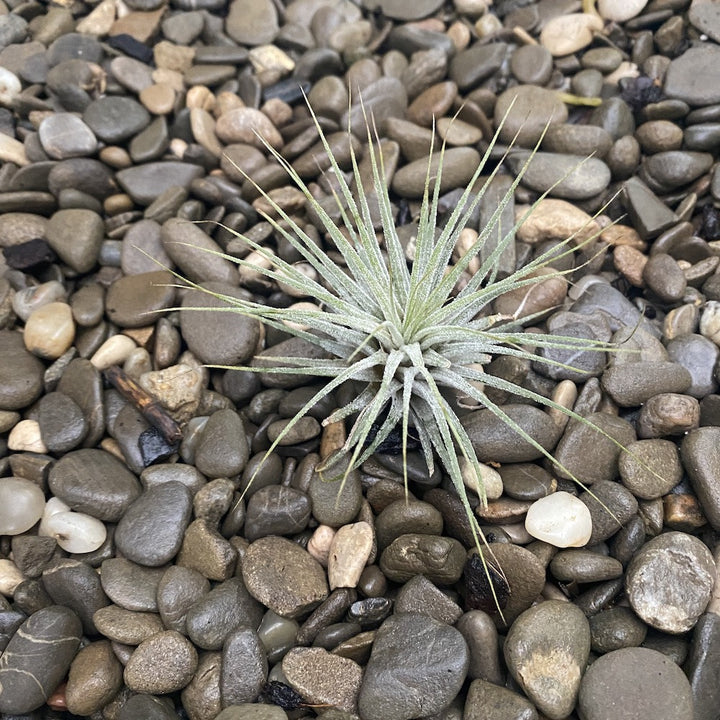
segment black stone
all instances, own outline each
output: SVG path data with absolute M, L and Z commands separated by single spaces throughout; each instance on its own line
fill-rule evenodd
M 22 243 L 8 247 L 3 248 L 3 254 L 7 263 L 10 268 L 20 270 L 26 270 L 46 265 L 55 261 L 57 258 L 56 254 L 44 239 L 35 238 Z
M 138 439 L 138 445 L 144 466 L 145 467 L 167 459 L 177 450 L 177 444 L 168 444 L 158 429 L 154 427 L 149 427 L 141 433 Z
M 153 52 L 151 48 L 128 34 L 117 34 L 106 39 L 107 44 L 114 49 L 119 50 L 129 56 L 147 64 L 151 64 L 153 60 Z
M 466 591 L 466 603 L 467 609 L 479 609 L 491 614 L 497 610 L 506 607 L 510 594 L 510 587 L 504 575 L 486 560 L 484 564 L 482 558 L 478 553 L 473 553 L 466 562 L 464 572 Z
M 279 99 L 289 104 L 295 103 L 303 99 L 309 92 L 312 85 L 309 81 L 296 78 L 288 78 L 268 87 L 263 90 L 263 98 L 265 102 L 271 99 Z
M 382 597 L 377 597 L 360 600 L 352 604 L 347 613 L 347 619 L 351 622 L 358 622 L 364 629 L 379 625 L 384 619 L 388 617 L 392 609 L 392 600 Z

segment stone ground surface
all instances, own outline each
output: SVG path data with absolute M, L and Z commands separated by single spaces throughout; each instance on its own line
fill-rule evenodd
M 720 701 L 720 590 L 715 586 L 720 507 L 720 211 L 720 2 L 691 0 L 553 0 L 366 0 L 102 0 L 98 3 L 0 0 L 0 592 L 0 717 L 228 720 L 324 717 L 328 720 L 564 720 L 717 720 Z M 541 143 L 502 218 L 506 230 L 541 193 L 548 192 L 497 264 L 506 273 L 575 233 L 578 243 L 530 286 L 498 298 L 492 311 L 529 316 L 534 330 L 617 343 L 634 352 L 543 354 L 572 368 L 503 359 L 485 369 L 573 407 L 607 434 L 507 396 L 495 398 L 515 421 L 539 438 L 566 469 L 553 468 L 488 411 L 473 410 L 464 421 L 487 471 L 488 508 L 472 500 L 509 587 L 502 592 L 503 618 L 495 609 L 456 494 L 440 470 L 430 474 L 417 453 L 409 455 L 410 495 L 406 501 L 398 457 L 380 454 L 350 475 L 341 495 L 314 472 L 320 454 L 337 445 L 344 429 L 320 424 L 353 389 L 318 404 L 261 468 L 241 499 L 269 444 L 318 385 L 203 366 L 243 364 L 265 348 L 281 355 L 308 350 L 281 331 L 229 314 L 188 309 L 223 305 L 174 282 L 168 268 L 213 291 L 283 307 L 307 298 L 268 282 L 236 229 L 293 264 L 301 257 L 259 214 L 269 209 L 255 182 L 331 251 L 303 198 L 258 138 L 279 150 L 331 213 L 334 185 L 301 93 L 305 92 L 344 170 L 349 167 L 348 122 L 358 158 L 366 148 L 359 97 L 377 124 L 395 211 L 410 257 L 431 139 L 447 141 L 440 213 L 451 211 L 501 120 L 500 144 L 489 165 L 516 139 L 463 241 L 472 242 L 536 144 Z M 178 422 L 161 432 L 109 382 L 120 369 L 153 397 L 160 415 Z M 201 249 L 219 250 L 252 263 L 242 268 Z

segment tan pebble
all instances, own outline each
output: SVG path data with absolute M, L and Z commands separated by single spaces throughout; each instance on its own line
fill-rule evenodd
M 212 115 L 206 110 L 198 107 L 190 109 L 190 118 L 191 128 L 195 141 L 215 156 L 220 157 L 223 151 L 223 146 L 218 140 L 215 131 L 216 122 Z
M 158 115 L 164 115 L 173 111 L 176 94 L 174 88 L 170 85 L 166 83 L 158 83 L 145 88 L 140 92 L 139 99 L 149 112 Z
M 101 149 L 99 153 L 99 159 L 104 163 L 116 169 L 123 169 L 132 166 L 132 160 L 128 152 L 124 148 L 117 146 L 108 146 Z
M 599 236 L 601 241 L 613 246 L 626 245 L 642 251 L 647 248 L 647 243 L 643 241 L 636 230 L 630 226 L 618 224 L 614 224 L 603 229 Z
M 145 373 L 139 379 L 140 386 L 158 400 L 178 422 L 184 422 L 193 417 L 198 407 L 203 387 L 203 379 L 201 373 L 184 364 L 178 364 L 162 370 Z
M 373 532 L 371 527 L 366 521 L 342 526 L 335 534 L 329 550 L 328 561 L 328 578 L 331 591 L 337 588 L 355 588 L 369 557 L 373 544 Z
M 42 121 L 51 116 L 56 114 L 52 111 L 44 111 L 37 110 L 31 111 L 28 115 L 28 119 L 33 126 L 35 130 L 38 130 Z M 0 71 L 2 70 L 0 67 Z
M 533 244 L 550 240 L 562 240 L 573 237 L 575 245 L 588 240 L 598 232 L 599 227 L 589 214 L 564 200 L 545 198 L 538 203 L 529 216 L 517 230 L 517 240 Z M 516 220 L 520 220 L 529 208 L 522 206 L 516 206 Z
M 648 261 L 648 257 L 632 246 L 624 245 L 616 247 L 613 253 L 613 259 L 614 267 L 634 286 L 640 288 L 646 286 L 643 277 L 643 271 Z
M 338 420 L 324 425 L 321 438 L 320 449 L 320 455 L 321 459 L 325 459 L 344 445 L 347 438 L 344 421 Z
M 242 284 L 247 284 L 252 282 L 256 282 L 263 279 L 264 275 L 255 268 L 261 268 L 268 269 L 272 267 L 272 257 L 274 253 L 271 249 L 267 248 L 264 254 L 257 251 L 252 251 L 243 259 L 243 263 L 239 268 L 239 273 Z
M 13 451 L 24 452 L 47 453 L 47 448 L 42 440 L 39 423 L 34 420 L 27 419 L 19 421 L 12 429 L 8 437 L 8 448 Z
M 8 559 L 0 559 L 0 594 L 8 597 L 12 597 L 18 585 L 23 582 L 26 578 L 13 561 Z
M 596 15 L 585 13 L 569 13 L 550 19 L 544 26 L 540 35 L 540 43 L 550 51 L 554 57 L 569 55 L 589 45 L 593 41 L 593 32 L 600 32 L 603 28 L 604 24 L 601 18 Z
M 119 9 L 124 5 L 119 2 L 118 9 L 118 17 L 113 24 L 108 34 L 112 36 L 124 34 L 129 35 L 141 43 L 147 43 L 158 31 L 161 19 L 166 10 L 165 4 L 155 11 L 143 12 L 141 11 L 124 14 Z
M 623 61 L 616 70 L 604 77 L 604 83 L 612 86 L 616 86 L 620 80 L 627 78 L 636 78 L 640 76 L 640 71 L 637 65 L 628 61 Z
M 123 329 L 123 333 L 132 339 L 140 347 L 148 349 L 155 340 L 155 326 L 153 325 L 136 328 L 127 328 Z
M 516 545 L 526 545 L 535 540 L 527 531 L 523 522 L 511 524 L 501 525 L 498 527 L 505 532 L 512 543 Z
M 598 12 L 604 19 L 616 22 L 624 22 L 637 16 L 644 8 L 648 4 L 648 0 L 599 0 L 597 7 Z
M 293 310 L 308 311 L 318 311 L 320 310 L 319 306 L 306 300 L 305 302 L 298 302 L 291 305 L 289 309 Z M 282 322 L 286 327 L 297 330 L 307 330 L 311 329 L 311 325 L 285 319 Z
M 278 217 L 277 207 L 290 214 L 298 211 L 304 207 L 306 202 L 304 194 L 298 189 L 292 186 L 285 186 L 271 190 L 265 197 L 258 198 L 251 203 L 255 209 L 262 214 L 274 217 Z
M 59 302 L 53 302 L 38 308 L 32 312 L 26 323 L 24 334 L 25 347 L 34 354 L 45 359 L 56 359 L 69 349 L 75 336 L 75 325 L 69 304 Z
M 155 84 L 166 84 L 173 88 L 176 92 L 180 93 L 185 90 L 184 75 L 180 72 L 165 68 L 158 68 L 152 72 L 151 78 Z
M 410 24 L 411 26 L 418 29 L 441 33 L 445 32 L 446 27 L 444 22 L 438 18 L 431 17 L 411 23 Z
M 260 73 L 269 71 L 279 73 L 281 76 L 290 73 L 295 67 L 295 63 L 289 55 L 275 45 L 262 45 L 252 48 L 249 52 L 248 58 L 256 73 Z
M 100 444 L 100 448 L 104 450 L 112 455 L 122 462 L 126 462 L 124 455 L 122 451 L 118 442 L 113 438 L 108 438 L 103 439 Z
M 450 146 L 455 146 L 474 145 L 482 139 L 482 129 L 456 118 L 443 117 L 438 119 L 436 125 L 437 131 L 441 138 Z
M 121 365 L 126 361 L 130 354 L 137 346 L 135 342 L 130 338 L 123 334 L 117 334 L 107 339 L 94 354 L 90 360 L 91 364 L 99 370 L 104 370 L 114 365 Z
M 132 211 L 135 207 L 132 198 L 128 195 L 124 193 L 119 193 L 108 197 L 103 202 L 103 207 L 106 213 L 111 216 L 126 212 Z
M 180 138 L 174 138 L 170 141 L 169 148 L 170 152 L 176 157 L 182 159 L 188 147 L 188 143 Z
M 467 25 L 459 21 L 455 21 L 448 29 L 446 34 L 451 40 L 456 51 L 466 49 L 470 42 L 471 38 L 471 33 Z
M 245 104 L 239 96 L 234 93 L 227 91 L 222 91 L 216 97 L 216 103 L 213 112 L 216 118 L 220 117 L 224 113 L 234 109 L 242 108 L 246 107 Z
M 555 388 L 550 399 L 565 409 L 572 410 L 577 399 L 578 392 L 577 387 L 573 381 L 566 379 L 560 382 Z M 549 407 L 547 411 L 548 416 L 552 418 L 554 424 L 560 429 L 564 429 L 570 419 L 568 414 L 557 408 Z
M 503 489 L 503 484 L 500 474 L 490 466 L 483 463 L 478 463 L 481 476 L 481 482 L 479 482 L 477 474 L 473 466 L 465 457 L 459 456 L 458 459 L 464 486 L 476 494 L 482 499 L 484 494 L 486 500 L 496 500 L 502 495 Z
M 488 6 L 493 4 L 492 0 L 453 0 L 453 6 L 458 15 L 464 15 L 472 18 L 476 18 L 484 14 L 488 10 Z
M 562 305 L 567 293 L 568 283 L 565 277 L 550 267 L 541 267 L 524 276 L 528 279 L 533 277 L 537 278 L 537 283 L 526 285 L 507 292 L 495 300 L 495 308 L 497 312 L 519 318 L 546 311 Z
M 115 20 L 116 14 L 116 4 L 115 0 L 102 0 L 90 13 L 79 21 L 75 29 L 78 33 L 102 37 L 108 34 Z
M 19 166 L 24 166 L 29 163 L 23 143 L 9 136 L 4 133 L 0 133 L 0 161 L 13 163 Z
M 453 258 L 456 262 L 465 257 L 465 256 L 475 244 L 478 238 L 478 232 L 471 228 L 464 228 L 460 233 L 454 249 Z M 480 269 L 480 261 L 476 254 L 469 262 L 467 269 L 472 275 Z
M 134 379 L 139 380 L 140 376 L 147 372 L 149 372 L 153 369 L 152 364 L 152 359 L 148 351 L 145 348 L 139 347 L 133 350 L 123 364 L 123 369 L 125 373 Z
M 192 87 L 187 91 L 186 98 L 186 107 L 190 109 L 198 108 L 210 112 L 212 111 L 216 103 L 215 97 L 211 90 L 207 87 L 202 85 L 197 85 Z
M 502 29 L 502 23 L 496 15 L 489 13 L 487 13 L 477 20 L 474 26 L 477 34 L 479 38 L 486 38 L 494 35 Z
M 280 148 L 283 143 L 282 137 L 269 118 L 258 110 L 251 108 L 237 108 L 224 113 L 217 119 L 216 132 L 219 139 L 226 144 L 235 143 L 246 143 L 259 148 L 264 148 L 263 140 L 276 149 Z
M 276 127 L 281 127 L 292 121 L 293 117 L 293 111 L 290 105 L 278 98 L 272 98 L 264 103 L 261 108 L 261 112 L 268 116 Z
M 155 44 L 153 48 L 153 55 L 157 68 L 167 69 L 182 73 L 186 72 L 192 66 L 195 55 L 195 49 L 191 47 L 177 45 L 168 41 L 163 40 Z
M 307 548 L 308 553 L 324 567 L 327 567 L 330 548 L 335 534 L 335 530 L 327 525 L 320 525 L 315 530 L 313 534 L 308 541 Z

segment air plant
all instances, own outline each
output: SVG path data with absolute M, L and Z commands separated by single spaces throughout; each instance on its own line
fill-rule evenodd
M 320 376 L 328 379 L 287 424 L 267 453 L 271 453 L 283 438 L 314 405 L 349 381 L 361 388 L 356 397 L 324 420 L 325 425 L 355 417 L 343 447 L 317 469 L 342 482 L 350 470 L 364 463 L 399 428 L 403 459 L 407 458 L 409 433 L 416 437 L 430 473 L 438 460 L 451 480 L 470 520 L 479 550 L 482 536 L 463 482 L 462 464 L 471 466 L 480 482 L 481 501 L 485 502 L 480 464 L 457 408 L 458 397 L 490 411 L 552 462 L 557 461 L 484 392 L 490 387 L 560 411 L 588 425 L 584 418 L 538 393 L 482 371 L 491 359 L 502 355 L 559 365 L 563 364 L 534 354 L 537 348 L 608 351 L 613 347 L 602 341 L 549 334 L 524 334 L 522 325 L 531 319 L 493 313 L 493 302 L 506 293 L 538 283 L 535 272 L 594 239 L 570 237 L 503 278 L 498 275 L 499 260 L 536 203 L 510 229 L 500 228 L 500 219 L 533 155 L 518 173 L 491 218 L 462 257 L 452 262 L 458 239 L 502 164 L 498 162 L 480 187 L 478 180 L 491 163 L 498 135 L 493 138 L 465 190 L 441 228 L 439 221 L 440 184 L 446 147 L 430 153 L 411 264 L 398 235 L 378 133 L 366 123 L 373 189 L 365 188 L 351 142 L 352 191 L 311 108 L 312 116 L 338 186 L 335 197 L 342 224 L 337 224 L 286 159 L 266 143 L 266 147 L 301 192 L 345 264 L 343 268 L 267 193 L 255 186 L 273 212 L 263 215 L 279 237 L 288 242 L 323 281 L 319 281 L 246 236 L 238 234 L 266 263 L 266 268 L 226 254 L 221 256 L 315 300 L 318 305 L 283 308 L 214 293 L 237 312 L 312 343 L 323 351 L 323 358 L 277 357 L 239 369 L 255 372 Z M 373 222 L 379 211 L 383 242 L 378 241 Z M 531 337 L 533 350 L 525 347 Z

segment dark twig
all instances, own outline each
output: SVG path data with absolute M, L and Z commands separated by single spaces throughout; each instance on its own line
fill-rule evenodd
M 183 438 L 181 429 L 177 422 L 170 416 L 165 408 L 131 378 L 119 366 L 111 366 L 104 371 L 105 377 L 120 394 L 134 405 L 150 424 L 159 430 L 168 444 L 173 445 Z

